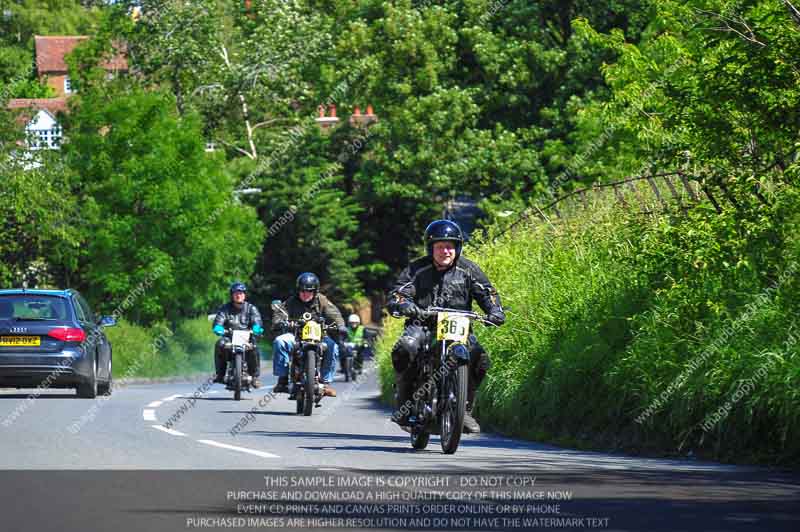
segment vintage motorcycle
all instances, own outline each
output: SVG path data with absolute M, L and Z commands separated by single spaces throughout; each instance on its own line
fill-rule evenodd
M 324 394 L 324 386 L 321 382 L 321 369 L 324 353 L 328 346 L 322 340 L 329 330 L 338 330 L 336 323 L 326 324 L 324 319 L 314 316 L 310 313 L 304 313 L 302 319 L 288 322 L 289 329 L 293 332 L 297 341 L 292 356 L 290 371 L 290 375 L 293 386 L 292 394 L 296 401 L 296 413 L 311 416 L 314 406 L 320 406 L 320 402 Z
M 422 320 L 430 324 L 435 319 L 436 326 L 429 336 L 429 341 L 417 358 L 418 373 L 414 386 L 408 430 L 411 435 L 411 441 L 413 449 L 425 449 L 432 433 L 440 434 L 442 451 L 447 454 L 456 453 L 461 438 L 468 392 L 468 365 L 470 358 L 468 343 L 472 320 L 491 325 L 487 319 L 474 312 L 440 307 L 432 307 L 423 312 Z
M 372 347 L 369 340 L 365 339 L 359 342 L 344 342 L 344 351 L 340 354 L 341 364 L 341 369 L 346 382 L 351 380 L 355 381 L 362 372 L 363 368 L 364 360 L 372 357 Z
M 225 383 L 226 389 L 234 391 L 234 399 L 237 401 L 241 400 L 241 395 L 242 391 L 250 392 L 252 387 L 252 378 L 247 371 L 246 352 L 256 347 L 250 330 L 234 330 L 227 327 L 224 338 L 226 339 L 222 346 L 223 350 L 226 354 L 227 368 L 225 379 Z

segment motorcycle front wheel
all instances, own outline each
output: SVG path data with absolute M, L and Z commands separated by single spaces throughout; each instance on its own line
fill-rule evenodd
M 314 350 L 310 350 L 306 352 L 305 369 L 305 384 L 303 392 L 304 398 L 304 407 L 303 412 L 304 416 L 310 416 L 313 411 L 314 399 L 314 392 L 316 385 L 316 354 Z
M 241 400 L 242 380 L 242 354 L 237 352 L 234 357 L 234 399 L 237 401 Z
M 458 447 L 462 433 L 464 417 L 466 409 L 468 374 L 468 368 L 466 364 L 462 364 L 448 372 L 442 384 L 444 404 L 440 416 L 441 438 L 441 446 L 445 454 L 454 454 Z

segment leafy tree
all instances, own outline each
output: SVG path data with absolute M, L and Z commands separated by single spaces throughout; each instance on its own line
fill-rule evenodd
M 101 7 L 74 0 L 0 0 L 0 84 L 10 84 L 9 96 L 13 98 L 31 98 L 52 97 L 52 91 L 38 83 L 34 67 L 34 35 L 83 35 L 92 34 L 97 27 L 102 11 Z
M 70 140 L 64 148 L 67 163 L 72 173 L 72 183 L 89 223 L 87 238 L 77 271 L 86 291 L 110 310 L 155 272 L 161 272 L 137 302 L 134 320 L 148 322 L 163 318 L 174 319 L 206 310 L 222 297 L 231 278 L 246 278 L 251 274 L 264 231 L 253 210 L 231 199 L 234 186 L 219 157 L 205 153 L 201 124 L 196 114 L 176 115 L 174 98 L 162 93 L 133 89 L 126 93 L 109 94 L 98 91 L 84 91 L 73 99 L 74 105 L 65 130 Z
M 0 270 L 0 286 L 21 286 L 38 287 L 58 284 L 55 279 L 60 266 L 73 262 L 81 237 L 81 229 L 77 203 L 74 197 L 68 194 L 68 185 L 57 162 L 52 160 L 37 168 L 25 168 L 19 152 L 11 156 L 5 151 L 0 162 L 0 171 L 3 177 L 0 186 Z
M 610 101 L 587 108 L 578 122 L 579 132 L 591 131 L 601 119 L 612 125 L 615 132 L 608 154 L 601 154 L 606 164 L 593 169 L 596 175 L 608 169 L 633 171 L 644 163 L 667 166 L 683 165 L 694 175 L 711 183 L 740 184 L 750 189 L 771 169 L 784 170 L 794 159 L 800 122 L 800 73 L 796 59 L 800 51 L 798 24 L 782 1 L 732 1 L 661 2 L 643 40 L 638 46 L 630 45 L 618 31 L 605 36 L 586 27 L 587 36 L 619 53 L 619 60 L 605 69 L 605 76 L 614 93 Z M 623 158 L 609 155 L 615 151 L 623 153 Z

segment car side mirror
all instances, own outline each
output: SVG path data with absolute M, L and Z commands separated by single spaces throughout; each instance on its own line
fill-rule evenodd
M 115 318 L 111 316 L 102 316 L 99 321 L 99 325 L 104 327 L 113 326 L 117 325 L 117 322 Z

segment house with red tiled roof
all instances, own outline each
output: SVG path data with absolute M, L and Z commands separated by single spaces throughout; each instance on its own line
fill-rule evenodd
M 61 128 L 57 119 L 58 114 L 67 112 L 66 97 L 43 99 L 14 99 L 9 102 L 8 109 L 19 110 L 17 117 L 17 123 L 26 129 L 28 140 L 28 148 L 33 150 L 44 149 L 58 149 L 61 141 Z
M 68 67 L 65 59 L 66 55 L 73 51 L 76 46 L 90 37 L 87 36 L 34 36 L 37 74 L 41 82 L 46 84 L 53 88 L 58 96 L 66 96 L 73 92 L 71 82 L 68 75 Z M 124 47 L 118 45 L 117 49 L 118 53 L 109 60 L 102 62 L 101 66 L 107 71 L 112 74 L 127 72 L 128 68 Z
M 13 99 L 8 102 L 8 109 L 19 110 L 17 117 L 18 123 L 26 129 L 28 140 L 28 148 L 32 150 L 45 149 L 58 149 L 61 141 L 61 128 L 58 122 L 58 114 L 68 112 L 67 99 L 74 91 L 69 75 L 65 56 L 74 50 L 77 45 L 89 38 L 88 36 L 35 36 L 36 71 L 40 82 L 49 86 L 55 91 L 57 97 L 42 99 Z M 128 65 L 124 47 L 119 44 L 116 48 L 117 53 L 109 60 L 102 62 L 101 66 L 111 75 L 128 72 Z

